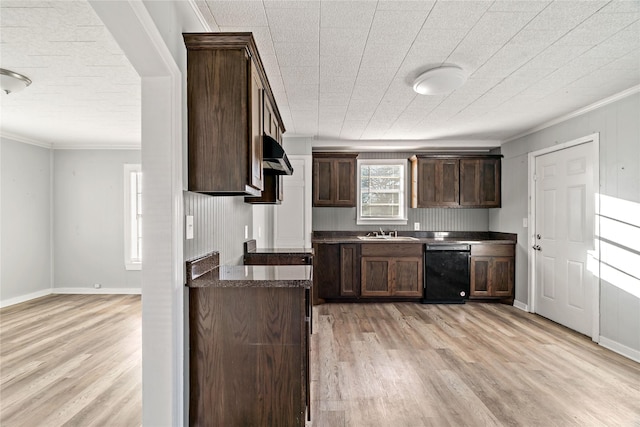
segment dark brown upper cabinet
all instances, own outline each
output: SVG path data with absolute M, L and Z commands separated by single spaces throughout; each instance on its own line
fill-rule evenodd
M 270 173 L 265 173 L 264 178 L 264 187 L 260 196 L 245 196 L 244 201 L 251 204 L 281 204 L 284 198 L 283 191 L 283 175 L 277 175 Z
M 501 162 L 499 157 L 489 157 L 491 158 L 460 159 L 460 206 L 465 207 L 501 207 L 501 193 L 500 189 L 501 179 Z
M 188 156 L 188 190 L 213 195 L 239 195 L 260 196 L 264 186 L 262 156 L 265 104 L 269 105 L 270 120 L 274 120 L 278 128 L 276 132 L 281 136 L 285 130 L 253 38 L 252 33 L 184 33 L 183 37 L 187 48 Z
M 313 206 L 318 207 L 355 207 L 357 194 L 356 187 L 356 159 L 359 153 L 313 153 Z
M 500 207 L 501 203 L 501 155 L 477 155 L 471 156 L 449 155 L 420 155 L 411 157 L 412 167 L 411 208 L 432 208 L 436 207 L 455 208 L 487 208 Z

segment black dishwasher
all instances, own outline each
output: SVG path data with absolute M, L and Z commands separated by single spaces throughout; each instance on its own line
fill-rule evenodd
M 469 272 L 470 258 L 470 245 L 460 244 L 426 244 L 424 255 L 424 291 L 422 303 L 464 303 L 468 297 L 470 289 L 470 276 Z

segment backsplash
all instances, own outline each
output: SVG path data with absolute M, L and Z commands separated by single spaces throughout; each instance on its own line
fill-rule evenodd
M 198 193 L 184 191 L 184 215 L 194 215 L 194 239 L 184 240 L 184 259 L 189 260 L 203 256 L 213 251 L 220 252 L 220 264 L 236 264 L 240 262 L 243 254 L 244 226 L 248 224 L 250 236 L 252 232 L 252 220 L 251 205 L 245 204 L 243 197 L 214 197 Z
M 489 231 L 489 209 L 460 209 L 431 208 L 427 209 L 408 209 L 408 225 L 383 225 L 382 229 L 387 230 L 412 231 L 415 222 L 420 222 L 420 231 Z M 371 225 L 356 225 L 356 208 L 313 208 L 313 215 L 312 222 L 314 231 L 376 230 L 379 226 Z

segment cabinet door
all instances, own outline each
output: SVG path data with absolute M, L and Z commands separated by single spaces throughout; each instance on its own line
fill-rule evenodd
M 418 158 L 418 207 L 454 207 L 459 205 L 459 164 L 457 159 L 440 159 Z
M 480 173 L 479 196 L 479 201 L 482 207 L 501 207 L 501 160 L 498 158 L 492 158 L 490 159 L 482 159 L 479 167 Z
M 250 128 L 250 141 L 249 160 L 250 182 L 252 186 L 260 190 L 263 190 L 263 170 L 262 166 L 263 156 L 263 99 L 264 95 L 263 91 L 263 87 L 256 67 L 252 60 L 249 60 L 251 69 L 250 74 L 251 85 L 250 94 L 251 115 Z
M 486 297 L 491 296 L 490 291 L 490 277 L 491 257 L 484 257 L 472 256 L 471 258 L 470 297 Z
M 361 273 L 362 277 L 361 286 L 361 294 L 363 297 L 368 296 L 389 296 L 392 294 L 392 290 L 390 276 L 390 260 L 386 257 L 362 257 L 361 266 Z
M 332 189 L 335 187 L 335 176 L 333 172 L 333 167 L 334 163 L 332 159 L 322 158 L 313 160 L 313 206 L 332 206 L 334 202 L 334 198 Z
M 340 264 L 340 244 L 333 244 L 313 243 L 314 250 L 313 263 L 313 281 L 314 303 L 318 302 L 318 299 L 331 299 L 340 297 L 340 281 L 341 283 Z
M 491 292 L 491 296 L 500 297 L 511 297 L 513 292 L 515 266 L 514 257 L 494 257 L 492 260 L 489 279 Z
M 335 186 L 334 190 L 335 194 L 334 204 L 337 206 L 356 206 L 356 164 L 355 159 L 334 159 Z
M 340 295 L 347 297 L 354 297 L 358 295 L 358 271 L 357 244 L 340 244 Z
M 394 260 L 393 269 L 393 296 L 421 297 L 423 292 L 423 264 L 421 256 L 414 258 L 398 258 Z
M 501 200 L 500 193 L 500 159 L 496 158 L 481 159 L 460 159 L 460 205 L 467 207 L 500 207 Z

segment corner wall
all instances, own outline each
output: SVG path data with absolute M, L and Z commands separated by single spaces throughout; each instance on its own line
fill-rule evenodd
M 10 305 L 48 294 L 51 290 L 52 259 L 51 252 L 51 150 L 41 147 L 1 138 L 0 159 L 0 204 L 1 208 L 0 219 L 1 224 L 0 229 L 1 242 L 0 257 L 0 307 Z
M 597 132 L 600 136 L 600 194 L 638 206 L 640 202 L 640 116 L 640 93 L 636 93 L 605 106 L 502 145 L 503 163 L 503 177 L 510 177 L 502 182 L 503 208 L 490 213 L 490 229 L 518 233 L 516 276 L 516 300 L 528 305 L 528 284 L 529 274 L 527 261 L 528 251 L 527 245 L 528 229 L 522 227 L 522 218 L 528 217 L 528 180 L 527 175 L 528 153 L 569 141 Z M 633 266 L 621 266 L 634 288 L 627 292 L 622 284 L 600 279 L 600 343 L 635 359 L 640 358 L 640 279 L 629 274 Z M 639 249 L 623 248 L 628 253 L 637 258 Z M 638 232 L 639 228 L 637 224 L 630 226 Z M 600 261 L 600 267 L 606 266 Z

